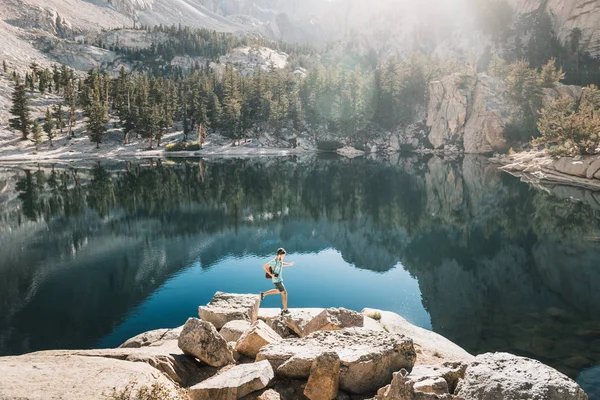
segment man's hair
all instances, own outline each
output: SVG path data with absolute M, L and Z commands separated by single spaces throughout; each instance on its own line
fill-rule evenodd
M 286 252 L 284 248 L 280 248 L 277 251 L 277 255 L 280 256 L 278 255 L 286 254 Z

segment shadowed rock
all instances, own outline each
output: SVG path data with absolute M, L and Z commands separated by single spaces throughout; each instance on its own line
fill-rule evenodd
M 212 366 L 217 367 L 221 367 L 235 362 L 231 350 L 228 346 L 227 342 L 217 331 L 211 323 L 194 318 L 189 318 L 185 324 L 178 340 L 178 347 L 185 353 L 191 355 Z
M 339 383 L 340 359 L 337 353 L 333 352 L 326 352 L 317 357 L 312 364 L 308 382 L 303 394 L 311 400 L 332 400 L 337 396 Z

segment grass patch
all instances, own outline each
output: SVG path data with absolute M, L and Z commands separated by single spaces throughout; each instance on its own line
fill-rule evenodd
M 185 390 L 181 389 L 174 393 L 162 383 L 156 382 L 149 387 L 145 386 L 138 387 L 137 382 L 131 380 L 123 389 L 119 390 L 113 387 L 111 394 L 106 398 L 109 400 L 189 400 L 190 398 Z
M 380 321 L 382 317 L 380 312 L 377 311 L 367 314 L 366 315 L 371 318 L 377 321 Z

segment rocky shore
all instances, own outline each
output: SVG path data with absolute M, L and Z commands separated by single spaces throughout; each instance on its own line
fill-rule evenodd
M 565 157 L 556 158 L 549 156 L 545 150 L 532 150 L 511 155 L 500 155 L 490 159 L 491 161 L 502 165 L 501 169 L 514 175 L 520 177 L 525 181 L 534 184 L 544 183 L 543 182 L 580 187 L 597 190 L 600 189 L 600 156 L 587 156 Z
M 208 305 L 199 307 L 199 318 L 190 318 L 179 328 L 153 330 L 131 338 L 116 349 L 44 351 L 0 359 L 0 399 L 151 399 L 155 398 L 224 400 L 235 399 L 255 400 L 300 399 L 320 400 L 343 399 L 405 400 L 412 399 L 504 399 L 585 400 L 588 396 L 573 380 L 540 362 L 506 353 L 488 353 L 474 356 L 440 335 L 412 325 L 395 313 L 365 308 L 361 313 L 343 308 L 315 309 L 291 309 L 289 315 L 281 315 L 278 309 L 260 309 L 260 296 L 249 294 L 232 294 L 217 292 Z

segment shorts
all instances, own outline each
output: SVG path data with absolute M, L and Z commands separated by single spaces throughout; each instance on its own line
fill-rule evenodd
M 283 286 L 283 282 L 279 282 L 275 283 L 274 281 L 275 288 L 279 290 L 279 292 L 285 292 L 286 290 L 284 284 Z

